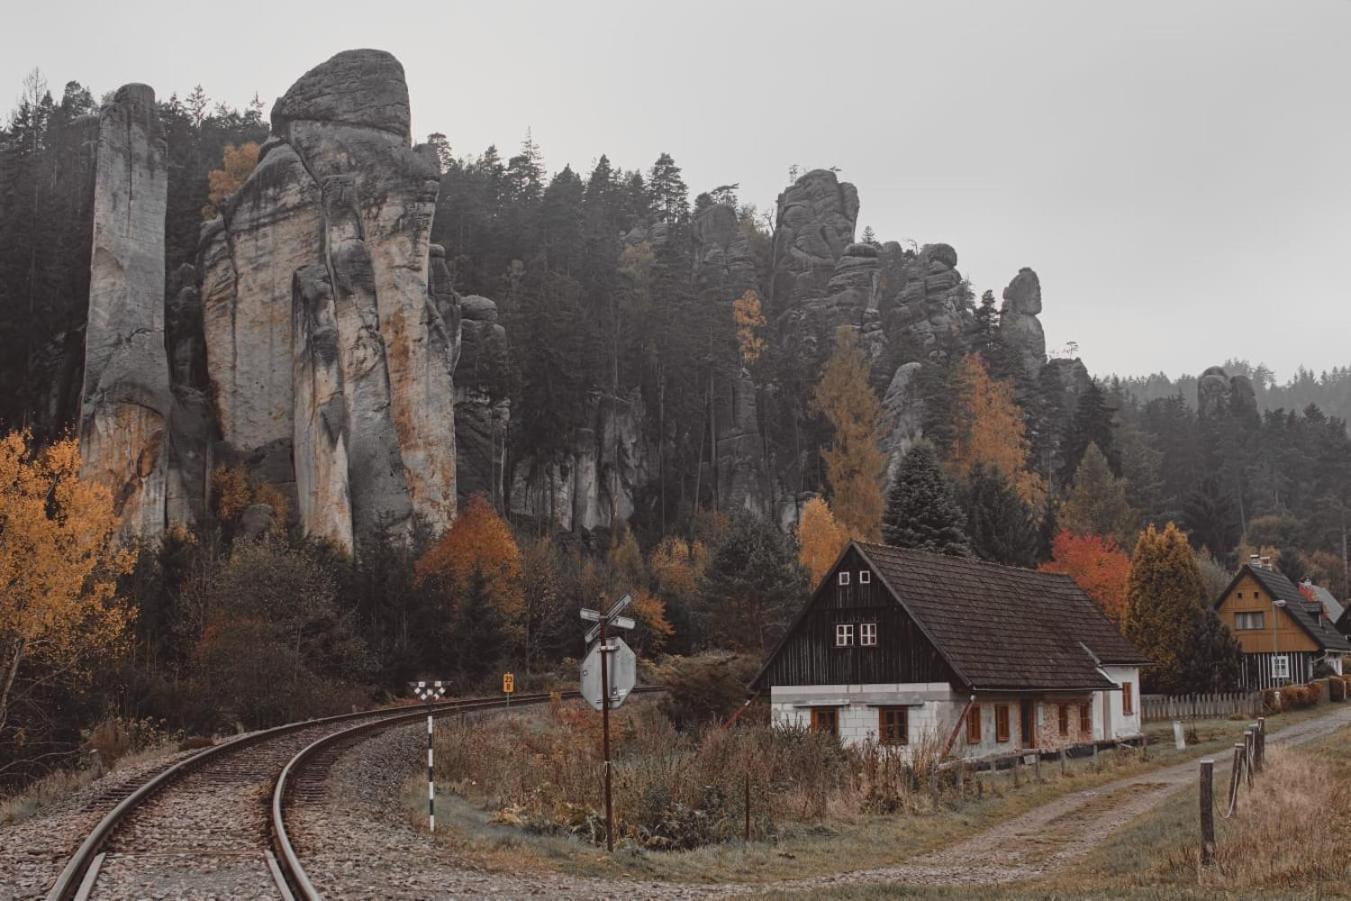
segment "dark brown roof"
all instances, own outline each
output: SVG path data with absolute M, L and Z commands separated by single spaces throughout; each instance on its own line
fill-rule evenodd
M 854 543 L 902 605 L 906 608 L 969 687 L 976 690 L 1081 689 L 1104 690 L 1116 687 L 1099 672 L 1096 663 L 1137 665 L 1149 663 L 1120 633 L 1098 606 L 1067 576 L 875 544 Z
M 1291 580 L 1278 571 L 1244 564 L 1228 587 L 1216 601 L 1216 607 L 1227 596 L 1245 572 L 1250 573 L 1273 598 L 1286 601 L 1285 608 L 1299 625 L 1324 651 L 1351 652 L 1351 640 L 1339 632 L 1332 622 L 1322 615 L 1322 605 L 1305 597 Z

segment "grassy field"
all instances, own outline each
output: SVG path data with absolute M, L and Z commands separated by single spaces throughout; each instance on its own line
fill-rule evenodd
M 937 808 L 921 813 L 881 815 L 834 809 L 813 822 L 784 824 L 772 841 L 728 842 L 686 851 L 652 851 L 623 845 L 613 856 L 573 836 L 537 835 L 492 821 L 495 812 L 448 793 L 439 801 L 438 820 L 453 826 L 437 837 L 460 854 L 484 866 L 592 876 L 663 879 L 681 882 L 758 882 L 805 877 L 893 864 L 963 839 L 1066 794 L 1202 756 L 1228 751 L 1247 723 L 1234 720 L 1211 720 L 1191 724 L 1197 739 L 1183 752 L 1174 750 L 1169 724 L 1150 725 L 1152 741 L 1147 760 L 1134 750 L 1103 752 L 1095 765 L 1090 759 L 1071 760 L 1063 776 L 1057 762 L 1042 762 L 1041 781 L 1033 780 L 1027 767 L 1016 788 L 1010 773 L 982 774 L 982 797 L 946 798 Z M 423 813 L 425 785 L 410 777 L 405 801 L 411 819 L 416 823 Z M 1326 704 L 1317 708 L 1272 717 L 1268 723 L 1273 730 L 1330 711 Z M 1112 864 L 1123 871 L 1113 884 L 1132 891 L 1125 860 Z M 1065 889 L 1076 897 L 1084 886 Z M 1194 812 L 1195 797 L 1185 808 Z M 874 889 L 858 896 L 870 897 Z

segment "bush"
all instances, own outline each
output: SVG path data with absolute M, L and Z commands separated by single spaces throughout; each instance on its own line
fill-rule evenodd
M 106 769 L 111 769 L 119 759 L 129 754 L 145 750 L 179 740 L 180 736 L 165 731 L 163 722 L 147 718 L 135 719 L 112 716 L 104 719 L 83 733 L 82 749 L 95 757 L 97 766 Z
M 1345 701 L 1347 693 L 1347 681 L 1342 677 L 1333 676 L 1329 678 L 1328 682 L 1329 692 L 1329 700 L 1337 702 Z
M 709 653 L 691 657 L 667 657 L 654 667 L 653 680 L 668 691 L 662 702 L 664 713 L 678 729 L 685 730 L 709 723 L 723 723 L 745 703 L 749 692 L 748 685 L 758 671 L 759 661 L 750 655 Z
M 1304 685 L 1292 684 L 1279 689 L 1280 700 L 1278 709 L 1287 711 L 1308 708 L 1316 705 L 1321 697 L 1321 687 L 1317 682 Z

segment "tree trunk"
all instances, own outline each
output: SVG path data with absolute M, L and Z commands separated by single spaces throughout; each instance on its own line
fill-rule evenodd
M 11 693 L 16 679 L 18 669 L 23 658 L 25 647 L 25 639 L 19 638 L 14 641 L 13 655 L 5 669 L 3 686 L 0 690 L 0 734 L 2 734 L 7 721 Z

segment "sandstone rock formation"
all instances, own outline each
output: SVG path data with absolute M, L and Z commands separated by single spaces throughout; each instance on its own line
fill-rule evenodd
M 773 245 L 769 306 L 787 353 L 801 360 L 810 380 L 829 352 L 836 327 L 844 324 L 859 325 L 868 303 L 876 253 L 869 245 L 854 244 L 854 233 L 859 206 L 857 190 L 828 170 L 811 170 L 779 195 Z
M 1014 352 L 1022 364 L 1029 377 L 1034 377 L 1046 360 L 1044 331 L 1038 317 L 1042 309 L 1041 291 L 1038 275 L 1030 268 L 1024 266 L 1004 290 L 1000 316 L 999 333 L 1000 341 Z
M 970 316 L 970 292 L 957 268 L 957 253 L 950 245 L 941 243 L 925 245 L 916 252 L 904 250 L 894 242 L 888 242 L 883 248 L 877 303 L 884 333 L 902 362 L 923 358 L 941 350 L 948 342 L 963 335 Z
M 167 487 L 166 448 L 171 399 L 165 342 L 164 299 L 164 232 L 168 178 L 165 146 L 156 114 L 154 90 L 144 84 L 124 85 L 101 113 L 95 183 L 90 294 L 79 430 L 84 475 L 110 487 L 123 522 L 122 537 L 156 539 L 164 530 Z
M 635 388 L 629 395 L 619 398 L 597 392 L 592 395 L 586 421 L 592 425 L 580 429 L 570 451 L 545 461 L 528 455 L 514 465 L 510 501 L 512 513 L 535 517 L 565 532 L 617 527 L 627 523 L 635 511 L 636 498 L 655 476 L 649 463 L 657 458 L 644 437 L 645 410 L 639 390 Z
M 171 276 L 166 294 L 166 345 L 173 402 L 169 419 L 170 423 L 166 520 L 169 525 L 190 525 L 201 521 L 206 511 L 206 489 L 210 465 L 210 453 L 215 431 L 207 378 L 201 303 L 195 268 L 185 263 Z
M 910 361 L 897 368 L 883 397 L 882 438 L 880 448 L 887 457 L 885 479 L 888 486 L 894 479 L 902 458 L 923 436 L 924 403 L 915 394 L 915 377 L 924 365 L 919 361 Z
M 1247 418 L 1258 417 L 1258 411 L 1254 388 L 1247 376 L 1237 375 L 1230 377 L 1222 366 L 1213 366 L 1206 369 L 1198 379 L 1197 388 L 1197 398 L 1198 414 L 1201 419 L 1215 419 L 1231 416 Z
M 222 216 L 205 226 L 199 253 L 207 371 L 219 421 L 223 457 L 241 459 L 258 475 L 292 493 L 305 530 L 348 547 L 384 533 L 407 534 L 416 518 L 438 533 L 454 518 L 456 498 L 453 372 L 458 340 L 456 301 L 432 285 L 430 228 L 437 192 L 437 171 L 426 155 L 410 146 L 408 91 L 399 62 L 381 50 L 344 51 L 304 75 L 272 108 L 272 136 L 261 148 L 259 164 L 241 188 L 222 205 Z

